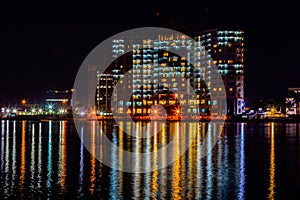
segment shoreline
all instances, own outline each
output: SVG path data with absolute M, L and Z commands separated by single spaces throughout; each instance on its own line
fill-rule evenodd
M 293 118 L 264 118 L 258 119 L 254 118 L 252 119 L 242 118 L 220 119 L 215 119 L 212 121 L 217 122 L 237 122 L 235 123 L 249 122 L 257 123 L 264 122 L 272 122 L 293 123 L 300 123 L 300 117 L 295 117 Z M 0 120 L 21 120 L 40 121 L 73 121 L 74 123 L 74 118 L 71 116 L 16 116 L 18 117 L 14 117 L 0 118 Z M 137 121 L 151 121 L 151 120 L 150 118 L 139 118 L 141 117 L 131 118 L 123 117 L 115 118 L 111 117 L 107 118 L 102 118 L 98 117 L 100 118 L 82 118 L 82 121 L 115 121 L 115 119 L 125 121 L 130 121 L 128 120 Z M 182 118 L 178 118 L 170 117 L 172 118 L 162 119 L 151 119 L 156 121 L 177 122 L 181 121 L 184 122 L 210 122 L 211 120 L 206 118 L 204 119 L 190 118 L 186 119 Z M 77 120 L 81 120 L 80 118 Z

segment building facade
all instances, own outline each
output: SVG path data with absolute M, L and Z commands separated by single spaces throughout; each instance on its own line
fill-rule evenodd
M 72 95 L 74 90 L 72 89 L 68 89 L 66 90 L 48 90 L 46 93 L 45 101 L 46 105 L 45 110 L 48 111 L 58 112 L 65 113 L 69 112 L 72 109 L 73 105 Z
M 178 114 L 179 109 L 181 114 L 186 114 L 199 116 L 211 116 L 214 112 L 230 115 L 242 114 L 244 98 L 244 32 L 239 30 L 237 31 L 222 31 L 214 29 L 195 34 L 195 41 L 183 34 L 173 35 L 160 35 L 156 38 L 145 39 L 138 43 L 134 43 L 129 39 L 112 40 L 112 48 L 113 56 L 116 60 L 109 66 L 104 74 L 97 74 L 98 83 L 97 90 L 97 109 L 108 107 L 109 101 L 113 100 L 117 103 L 114 109 L 118 115 L 124 115 L 128 113 L 133 116 L 143 116 L 151 114 L 151 106 L 159 104 L 164 106 L 167 114 L 172 115 Z M 215 78 L 210 69 L 212 65 L 216 66 L 224 84 L 226 92 L 225 96 L 221 95 L 223 87 L 213 87 L 211 83 L 213 82 Z M 118 95 L 123 91 L 132 92 L 132 97 L 128 100 L 118 100 L 117 95 L 113 96 L 113 90 L 118 82 L 123 84 L 124 90 L 118 91 Z M 211 91 L 215 93 L 220 92 L 220 98 L 227 98 L 227 105 L 218 106 L 221 111 L 214 111 L 214 107 L 222 102 L 216 99 L 211 102 Z M 122 83 L 122 77 L 127 73 L 131 79 L 125 79 L 126 83 Z M 131 49 L 130 53 L 121 56 L 125 51 L 126 48 Z M 180 56 L 173 52 L 181 52 Z
M 300 88 L 288 88 L 288 97 L 286 99 L 287 108 L 286 109 L 286 113 L 290 115 L 295 115 L 300 114 Z
M 244 105 L 244 31 L 240 30 L 220 30 L 214 29 L 205 31 L 199 34 L 198 39 L 200 36 L 201 44 L 205 47 L 207 51 L 211 56 L 215 65 L 217 65 L 219 73 L 222 77 L 224 85 L 226 89 L 227 103 L 227 114 L 230 115 L 242 114 Z

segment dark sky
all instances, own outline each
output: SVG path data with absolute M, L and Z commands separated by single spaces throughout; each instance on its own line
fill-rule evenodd
M 49 5 L 45 4 L 39 8 L 32 7 L 28 5 L 4 9 L 0 32 L 0 52 L 1 56 L 0 81 L 0 104 L 14 103 L 23 98 L 29 98 L 32 102 L 40 100 L 48 89 L 59 89 L 72 88 L 76 74 L 82 62 L 91 50 L 105 39 L 120 32 L 133 28 L 149 26 L 158 26 L 178 30 L 187 34 L 184 30 L 204 30 L 210 28 L 239 28 L 245 30 L 245 92 L 246 98 L 285 96 L 289 87 L 300 87 L 300 81 L 299 77 L 300 71 L 299 57 L 300 45 L 300 32 L 296 31 L 300 17 L 295 3 L 284 1 L 279 4 L 265 1 L 184 1 L 180 4 L 175 1 L 164 3 L 157 1 L 140 1 L 135 3 L 127 1 L 122 4 L 116 2 L 106 5 Z M 160 17 L 154 16 L 157 11 Z

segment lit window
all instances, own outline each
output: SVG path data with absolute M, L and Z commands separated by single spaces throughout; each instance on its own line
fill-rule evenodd
M 118 113 L 123 113 L 123 108 L 122 107 L 118 109 Z

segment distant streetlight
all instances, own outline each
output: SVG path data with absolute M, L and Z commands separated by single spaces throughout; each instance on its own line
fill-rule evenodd
M 25 105 L 27 103 L 26 99 L 22 99 L 21 102 L 22 105 Z
M 49 110 L 53 109 L 53 105 L 51 104 L 49 104 L 48 107 Z
M 81 118 L 82 117 L 86 114 L 84 111 L 81 111 L 80 114 Z

